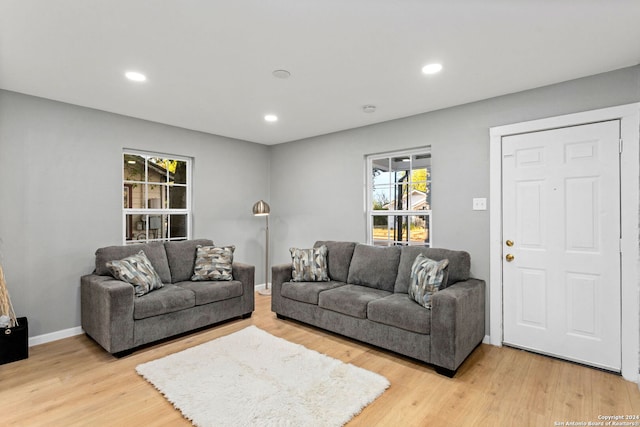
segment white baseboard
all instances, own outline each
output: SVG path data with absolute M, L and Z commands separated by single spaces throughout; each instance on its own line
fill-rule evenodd
M 71 328 L 63 330 L 41 335 L 35 336 L 29 338 L 29 347 L 54 341 L 82 334 L 84 333 L 83 329 L 79 326 L 77 327 Z
M 84 330 L 79 326 L 77 327 L 71 328 L 50 333 L 32 337 L 29 338 L 28 342 L 29 347 L 54 341 L 78 335 L 83 334 Z M 257 291 L 265 288 L 265 284 L 263 283 L 255 286 L 255 290 Z
M 257 292 L 257 290 L 261 290 L 266 288 L 265 283 L 260 283 L 262 284 L 258 284 L 254 286 L 254 288 Z
M 489 335 L 485 335 L 483 339 L 482 343 L 487 344 L 491 344 L 490 336 Z

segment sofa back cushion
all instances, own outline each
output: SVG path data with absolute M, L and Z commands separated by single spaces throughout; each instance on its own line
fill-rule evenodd
M 196 250 L 198 245 L 205 246 L 213 246 L 213 241 L 208 239 L 195 239 L 197 240 L 174 241 L 164 243 L 165 248 L 171 275 L 171 283 L 176 283 L 184 281 L 189 281 L 194 273 L 194 268 L 196 256 Z
M 386 247 L 380 247 L 362 244 L 357 244 L 350 264 L 347 283 L 352 284 L 366 286 L 392 292 L 394 289 L 400 258 L 400 248 L 396 246 Z
M 171 273 L 164 245 L 160 241 L 146 244 L 137 244 L 122 246 L 111 246 L 98 249 L 95 254 L 96 274 L 101 275 L 112 275 L 106 264 L 110 261 L 116 261 L 138 253 L 142 250 L 151 263 L 154 269 L 159 276 L 163 283 L 171 283 Z
M 430 259 L 438 261 L 445 259 L 449 259 L 449 264 L 445 270 L 445 277 L 443 283 L 440 287 L 440 290 L 456 282 L 467 280 L 470 274 L 470 256 L 468 252 L 436 248 L 430 248 L 419 246 L 405 246 L 401 248 L 401 253 L 397 277 L 395 283 L 394 292 L 407 293 L 409 288 L 412 264 L 420 253 Z
M 327 262 L 330 279 L 336 281 L 347 282 L 350 265 L 356 244 L 355 242 L 325 241 L 317 241 L 314 245 L 314 249 L 325 245 L 327 248 Z

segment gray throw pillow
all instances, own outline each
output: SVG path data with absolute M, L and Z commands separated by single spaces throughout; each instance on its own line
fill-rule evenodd
M 233 280 L 232 272 L 233 254 L 236 247 L 232 245 L 223 247 L 207 246 L 202 246 L 198 245 L 196 249 L 196 259 L 193 274 L 191 278 L 192 281 L 205 281 L 209 280 L 222 281 L 228 281 Z
M 323 245 L 316 248 L 306 249 L 290 248 L 292 260 L 292 282 L 299 282 L 329 281 L 327 265 L 327 247 Z
M 442 285 L 444 277 L 444 271 L 449 263 L 448 259 L 437 261 L 427 258 L 424 254 L 419 254 L 416 258 L 412 266 L 411 271 L 410 282 L 408 292 L 409 297 L 426 308 L 431 308 L 431 299 L 434 293 L 438 291 Z
M 106 265 L 110 272 L 117 279 L 132 284 L 135 290 L 135 295 L 139 297 L 144 295 L 152 291 L 163 287 L 162 281 L 144 252 L 142 250 L 138 253 L 119 260 L 106 262 Z

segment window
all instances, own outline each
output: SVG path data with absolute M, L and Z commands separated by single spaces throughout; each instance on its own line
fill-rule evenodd
M 431 158 L 430 147 L 420 149 L 366 156 L 367 172 L 367 217 L 368 243 L 381 246 L 404 245 L 412 245 L 431 246 Z
M 191 159 L 152 153 L 147 153 L 125 150 L 123 156 L 123 243 L 127 244 L 156 241 L 183 240 L 191 237 L 191 203 L 190 199 Z

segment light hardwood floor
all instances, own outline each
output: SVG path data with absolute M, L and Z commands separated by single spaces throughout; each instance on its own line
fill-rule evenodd
M 344 361 L 384 375 L 392 384 L 387 391 L 350 422 L 348 426 L 551 426 L 569 422 L 597 422 L 599 415 L 640 415 L 640 393 L 637 385 L 612 374 L 513 349 L 480 345 L 452 379 L 440 376 L 429 366 L 295 322 L 278 320 L 270 310 L 270 298 L 256 295 L 256 310 L 250 319 L 234 321 L 138 350 L 131 355 L 120 359 L 113 358 L 88 337 L 82 335 L 32 347 L 29 359 L 0 366 L 0 426 L 186 426 L 191 425 L 156 390 L 134 372 L 137 365 L 234 332 L 252 324 L 275 335 Z

